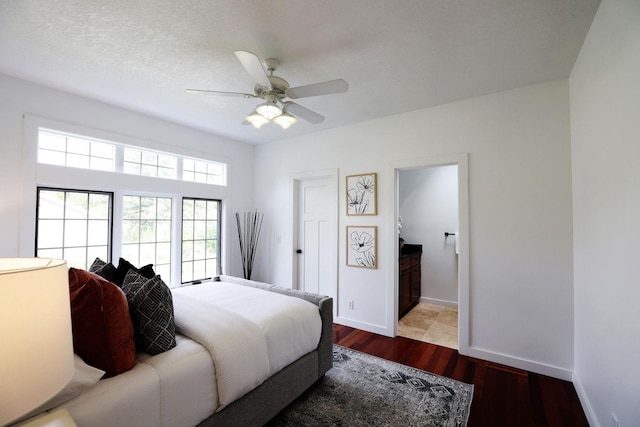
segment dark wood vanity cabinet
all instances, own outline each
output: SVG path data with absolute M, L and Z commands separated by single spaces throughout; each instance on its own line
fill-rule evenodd
M 419 301 L 421 293 L 421 263 L 422 245 L 409 244 L 405 244 L 400 251 L 399 266 L 399 313 L 398 315 L 400 319 L 413 308 Z

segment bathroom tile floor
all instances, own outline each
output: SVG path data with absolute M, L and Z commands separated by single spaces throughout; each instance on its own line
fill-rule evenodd
M 446 307 L 421 302 L 402 318 L 398 321 L 398 335 L 404 337 L 456 349 L 458 348 L 458 312 L 456 308 Z

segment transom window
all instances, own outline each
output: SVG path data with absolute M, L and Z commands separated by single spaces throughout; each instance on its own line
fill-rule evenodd
M 148 151 L 124 147 L 124 167 L 123 171 L 127 173 L 145 176 L 149 176 L 176 179 L 176 157 L 174 156 Z
M 223 186 L 227 185 L 227 164 L 220 162 L 216 162 L 140 148 L 109 141 L 100 140 L 62 132 L 38 128 L 38 163 L 103 171 L 108 171 L 160 178 L 172 179 Z
M 39 135 L 38 162 L 48 164 L 63 166 L 97 170 L 110 171 L 114 171 L 115 145 L 76 136 L 62 134 L 49 131 L 41 130 Z

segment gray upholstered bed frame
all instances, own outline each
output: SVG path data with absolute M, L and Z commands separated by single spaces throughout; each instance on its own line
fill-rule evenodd
M 332 366 L 333 360 L 332 349 L 333 331 L 333 301 L 331 297 L 319 295 L 229 276 L 220 276 L 219 280 L 250 286 L 299 298 L 306 300 L 318 306 L 322 322 L 322 329 L 320 341 L 317 349 L 303 356 L 271 377 L 255 389 L 219 412 L 215 413 L 198 425 L 202 427 L 253 426 L 262 426 L 299 396 L 326 373 Z

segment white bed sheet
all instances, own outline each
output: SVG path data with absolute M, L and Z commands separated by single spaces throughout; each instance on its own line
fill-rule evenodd
M 259 289 L 226 282 L 214 282 L 172 289 L 177 331 L 199 342 L 209 350 L 215 365 L 219 404 L 218 411 L 261 384 L 269 377 L 302 356 L 317 348 L 321 333 L 321 320 L 317 306 L 305 300 Z
M 143 363 L 138 363 L 130 371 L 113 377 L 101 380 L 81 395 L 51 410 L 52 412 L 62 407 L 66 407 L 78 427 L 125 427 L 129 426 L 144 427 L 160 427 L 160 415 L 158 411 L 158 403 L 160 399 L 160 389 L 157 371 L 152 367 Z
M 162 427 L 172 427 L 195 426 L 213 413 L 217 408 L 218 397 L 216 387 L 215 372 L 211 357 L 207 349 L 196 342 L 177 333 L 176 337 L 177 345 L 169 351 L 153 356 L 143 353 L 138 353 L 138 361 L 152 366 L 158 373 L 160 385 L 160 419 Z

